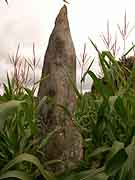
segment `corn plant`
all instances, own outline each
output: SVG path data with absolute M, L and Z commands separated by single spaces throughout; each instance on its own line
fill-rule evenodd
M 117 32 L 115 32 L 115 34 L 114 39 L 112 36 L 110 32 L 110 25 L 108 20 L 107 22 L 107 30 L 105 35 L 103 32 L 100 36 L 107 50 L 111 52 L 113 55 L 113 56 L 117 56 L 118 52 L 119 52 L 120 48 L 118 45 Z
M 102 146 L 110 146 L 116 141 L 124 142 L 125 146 L 129 144 L 132 138 L 135 125 L 135 120 L 134 101 L 135 97 L 134 82 L 134 64 L 132 69 L 129 69 L 120 62 L 115 59 L 111 52 L 107 51 L 100 52 L 96 45 L 91 41 L 91 42 L 98 53 L 103 76 L 102 78 L 97 77 L 89 68 L 83 76 L 82 81 L 85 79 L 86 75 L 90 75 L 94 82 L 94 84 L 92 88 L 92 92 L 82 95 L 81 99 L 78 99 L 75 115 L 76 120 L 79 125 L 84 129 L 83 133 L 85 150 L 85 163 L 88 163 L 88 166 L 92 166 L 91 155 L 92 151 L 96 148 Z M 104 157 L 101 156 L 97 158 L 98 163 L 104 161 Z M 134 46 L 124 54 L 127 55 L 134 47 Z M 128 71 L 128 76 L 126 75 Z
M 85 42 L 83 52 L 81 56 L 80 54 L 80 59 L 78 56 L 77 58 L 77 62 L 78 60 L 81 76 L 80 74 L 81 79 L 82 79 L 84 72 L 85 67 L 88 66 L 89 62 L 89 61 L 91 57 L 89 56 L 88 55 L 86 51 L 86 44 Z M 83 83 L 81 80 L 80 91 L 82 94 L 83 92 Z
M 37 176 L 41 173 L 44 178 L 49 180 L 54 179 L 52 175 L 47 172 L 44 168 L 50 163 L 62 163 L 59 161 L 55 160 L 51 162 L 47 162 L 45 159 L 45 154 L 43 150 L 46 145 L 55 132 L 59 131 L 57 129 L 50 133 L 44 137 L 41 135 L 40 130 L 38 126 L 38 117 L 37 113 L 41 103 L 47 99 L 45 98 L 39 102 L 35 96 L 35 77 L 32 79 L 34 80 L 32 89 L 26 86 L 28 81 L 29 72 L 28 68 L 24 68 L 22 67 L 24 71 L 21 70 L 21 67 L 19 62 L 20 60 L 19 55 L 18 57 L 19 45 L 17 51 L 15 58 L 12 58 L 14 67 L 13 75 L 11 79 L 7 72 L 7 84 L 3 83 L 4 89 L 3 96 L 0 96 L 0 179 L 16 177 L 22 179 L 28 179 L 33 177 L 31 176 Z M 36 62 L 35 55 L 34 53 L 33 61 L 33 65 L 29 64 L 27 67 L 31 67 L 35 75 L 35 69 L 37 64 Z M 45 160 L 42 166 L 37 157 Z M 38 166 L 40 171 L 37 171 L 34 165 Z M 35 52 L 33 44 L 33 53 Z M 10 168 L 6 168 L 9 164 Z M 30 177 L 26 176 L 30 173 Z M 26 60 L 24 64 L 26 65 Z M 23 74 L 20 73 L 23 72 Z M 18 166 L 15 165 L 18 164 Z
M 117 26 L 122 38 L 123 42 L 123 54 L 125 54 L 126 48 L 126 41 L 129 36 L 135 27 L 135 25 L 133 25 L 129 30 L 129 26 L 130 24 L 127 20 L 127 14 L 125 10 L 124 19 L 123 27 L 122 27 L 118 24 Z
M 35 165 L 39 170 L 43 177 L 47 180 L 55 180 L 55 178 L 52 174 L 45 170 L 39 160 L 34 156 L 30 154 L 24 153 L 21 154 L 17 156 L 0 169 L 0 179 L 15 178 L 25 180 L 31 180 L 33 179 L 32 176 L 27 173 L 23 171 L 19 170 L 18 169 L 16 165 L 20 165 L 20 163 L 24 162 L 24 161 L 29 163 L 30 166 L 31 164 L 31 163 Z

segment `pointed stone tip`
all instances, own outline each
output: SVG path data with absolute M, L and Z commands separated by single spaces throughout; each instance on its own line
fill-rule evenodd
M 61 9 L 61 10 L 66 11 L 67 11 L 67 7 L 68 6 L 64 5 L 63 6 Z
M 65 4 L 60 10 L 60 11 L 56 19 L 55 24 L 65 22 L 66 19 L 67 21 L 67 7 Z
M 64 5 L 63 6 L 60 10 L 59 15 L 62 14 L 67 14 L 67 7 L 68 6 Z

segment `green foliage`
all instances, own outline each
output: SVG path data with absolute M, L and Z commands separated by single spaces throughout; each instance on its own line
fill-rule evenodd
M 69 180 L 79 180 L 83 179 L 92 180 L 124 180 L 129 179 L 133 180 L 135 177 L 135 171 L 134 173 L 135 165 L 134 163 L 135 159 L 134 153 L 135 151 L 135 137 L 133 137 L 132 142 L 126 147 L 124 147 L 124 144 L 120 142 L 114 142 L 114 144 L 109 149 L 104 147 L 101 147 L 94 151 L 92 155 L 92 156 L 96 156 L 101 153 L 108 152 L 107 155 L 107 157 L 105 161 L 103 166 L 99 168 L 95 169 L 95 168 L 92 169 L 79 172 L 75 172 L 75 171 L 64 176 L 59 179 L 62 180 L 64 179 Z
M 57 159 L 50 162 L 45 161 L 42 165 L 38 158 L 44 161 L 45 153 L 43 149 L 51 138 L 59 129 L 57 129 L 43 137 L 39 131 L 37 113 L 41 106 L 46 101 L 51 101 L 51 97 L 44 97 L 39 103 L 35 95 L 35 81 L 32 89 L 26 87 L 25 84 L 28 77 L 28 71 L 23 73 L 27 76 L 22 80 L 17 69 L 18 57 L 12 59 L 15 66 L 14 75 L 12 79 L 9 78 L 9 74 L 7 74 L 7 84 L 3 83 L 4 91 L 3 96 L 0 96 L 0 179 L 13 178 L 28 180 L 35 178 L 39 175 L 41 175 L 47 180 L 52 180 L 56 179 L 65 180 L 79 180 L 83 179 L 90 180 L 124 180 L 128 179 L 133 180 L 135 179 L 135 122 L 135 88 L 134 84 L 135 80 L 135 66 L 133 65 L 132 69 L 125 68 L 122 63 L 117 61 L 110 51 L 106 51 L 100 52 L 97 46 L 90 40 L 98 54 L 103 76 L 99 78 L 95 73 L 90 70 L 93 63 L 92 61 L 84 75 L 81 74 L 81 83 L 84 81 L 87 75 L 91 77 L 94 83 L 91 92 L 83 94 L 83 93 L 79 91 L 68 73 L 66 74 L 70 84 L 76 95 L 77 101 L 75 113 L 70 113 L 67 106 L 57 104 L 57 106 L 65 112 L 65 115 L 71 118 L 83 137 L 84 153 L 84 158 L 80 163 L 80 168 L 72 171 L 66 172 L 62 175 L 56 177 L 45 169 L 48 164 L 59 163 L 63 163 Z M 132 46 L 124 55 L 124 59 L 128 54 L 135 46 Z M 35 69 L 37 63 L 34 63 L 33 68 L 30 64 L 31 69 Z M 27 61 L 24 62 L 25 66 Z
M 84 138 L 84 161 L 85 165 L 83 164 L 84 169 L 88 169 L 91 168 L 91 170 L 71 173 L 66 179 L 96 179 L 119 180 L 134 179 L 135 177 L 134 171 L 135 167 L 134 162 L 134 155 L 135 151 L 134 146 L 135 124 L 135 85 L 134 87 L 135 78 L 134 74 L 135 71 L 134 64 L 132 69 L 128 69 L 115 59 L 110 52 L 106 51 L 100 52 L 95 44 L 91 41 L 93 45 L 98 53 L 101 67 L 103 75 L 103 78 L 98 78 L 88 67 L 88 69 L 82 78 L 82 81 L 84 81 L 87 74 L 93 79 L 94 85 L 92 89 L 92 92 L 86 93 L 77 99 L 77 105 L 75 113 L 75 119 L 82 131 L 81 131 Z M 133 47 L 124 55 L 126 56 L 134 47 Z M 95 163 L 93 168 L 93 162 Z
M 37 177 L 40 173 L 46 180 L 51 180 L 56 179 L 49 172 L 44 169 L 45 164 L 52 163 L 61 163 L 60 161 L 46 162 L 46 160 L 42 166 L 37 157 L 45 159 L 45 154 L 42 150 L 56 131 L 57 129 L 44 137 L 40 134 L 38 126 L 37 118 L 37 113 L 38 109 L 42 102 L 37 103 L 37 99 L 34 95 L 35 90 L 27 88 L 22 88 L 21 86 L 21 91 L 13 91 L 14 89 L 13 85 L 7 74 L 7 84 L 8 85 L 4 84 L 4 92 L 3 96 L 0 96 L 0 179 L 11 178 L 26 179 L 32 179 L 32 177 Z M 39 171 L 35 170 L 39 168 Z
M 83 131 L 85 153 L 84 154 L 85 163 L 87 167 L 93 167 L 93 162 L 95 162 L 95 167 L 99 167 L 105 164 L 108 154 L 110 147 L 116 142 L 122 142 L 120 143 L 116 143 L 118 148 L 122 146 L 123 149 L 119 148 L 119 153 L 108 161 L 106 167 L 108 175 L 116 171 L 122 167 L 126 160 L 128 153 L 124 149 L 124 143 L 126 147 L 131 141 L 134 134 L 135 124 L 135 104 L 134 106 L 135 93 L 134 84 L 135 80 L 134 71 L 135 73 L 134 65 L 132 69 L 128 69 L 122 65 L 122 63 L 118 62 L 109 51 L 100 52 L 95 44 L 90 40 L 96 50 L 98 54 L 103 76 L 104 77 L 100 78 L 91 71 L 89 67 L 82 78 L 83 82 L 88 74 L 93 80 L 94 84 L 92 88 L 92 92 L 87 93 L 83 94 L 81 99 L 78 99 L 75 115 L 76 120 L 80 127 L 86 131 Z M 132 47 L 126 54 L 125 56 L 135 47 Z M 115 161 L 119 159 L 119 162 Z M 126 75 L 128 71 L 128 76 Z M 112 166 L 114 163 L 114 167 Z
M 107 180 L 108 178 L 108 176 L 104 173 L 102 168 L 100 169 L 93 169 L 85 171 L 80 172 L 76 173 L 78 172 L 71 173 L 71 174 L 60 178 L 60 180 L 84 180 L 82 179 L 91 180 Z
M 12 178 L 12 177 L 14 178 L 26 180 L 32 179 L 29 175 L 22 171 L 13 170 L 9 170 L 14 167 L 17 164 L 19 164 L 23 162 L 23 161 L 27 161 L 30 164 L 31 163 L 35 165 L 39 170 L 43 177 L 48 180 L 55 180 L 55 179 L 51 173 L 50 173 L 44 169 L 39 160 L 34 156 L 30 154 L 22 153 L 24 154 L 21 154 L 17 156 L 12 160 L 7 163 L 0 171 L 0 179 Z

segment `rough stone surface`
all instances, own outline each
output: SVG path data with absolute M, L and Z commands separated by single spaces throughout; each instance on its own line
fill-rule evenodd
M 76 101 L 75 93 L 74 93 L 72 88 L 67 77 L 67 71 L 72 79 L 76 84 L 76 55 L 73 43 L 71 36 L 67 14 L 67 9 L 65 4 L 60 11 L 57 17 L 55 22 L 55 26 L 50 37 L 49 42 L 46 53 L 44 58 L 44 62 L 42 72 L 42 79 L 46 74 L 49 77 L 45 80 L 41 81 L 38 94 L 39 100 L 41 100 L 44 96 L 48 96 L 53 99 L 53 103 L 43 104 L 39 112 L 43 126 L 42 129 L 43 135 L 53 130 L 58 127 L 60 127 L 60 129 L 50 141 L 46 149 L 46 155 L 48 160 L 57 159 L 63 160 L 67 167 L 71 167 L 77 164 L 81 160 L 82 156 L 82 139 L 80 134 L 74 124 L 71 118 L 68 117 L 63 111 L 58 108 L 57 103 L 68 108 L 70 112 L 73 112 Z M 54 172 L 57 169 L 64 170 L 65 166 L 56 167 L 55 165 Z

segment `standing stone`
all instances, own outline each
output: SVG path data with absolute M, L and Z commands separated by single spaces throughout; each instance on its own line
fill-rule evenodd
M 75 93 L 74 92 L 67 76 L 67 71 L 75 84 L 76 82 L 76 55 L 74 45 L 71 36 L 67 14 L 67 8 L 64 4 L 57 17 L 55 22 L 55 26 L 50 37 L 49 42 L 46 53 L 44 58 L 44 62 L 42 72 L 42 79 L 44 75 L 48 75 L 47 79 L 41 81 L 39 88 L 38 96 L 40 101 L 44 96 L 52 97 L 53 103 L 44 103 L 40 109 L 39 115 L 40 115 L 43 126 L 42 131 L 43 134 L 46 134 L 51 131 L 60 126 L 60 129 L 52 138 L 47 146 L 45 153 L 48 160 L 56 159 L 63 160 L 65 163 L 66 167 L 71 167 L 77 164 L 82 158 L 82 139 L 80 134 L 77 129 L 74 125 L 72 118 L 68 117 L 64 112 L 58 108 L 58 104 L 66 107 L 71 113 L 74 112 L 74 109 L 76 101 Z M 58 170 L 64 170 L 65 166 L 61 166 L 59 167 L 56 165 L 58 168 L 54 167 L 54 171 Z

